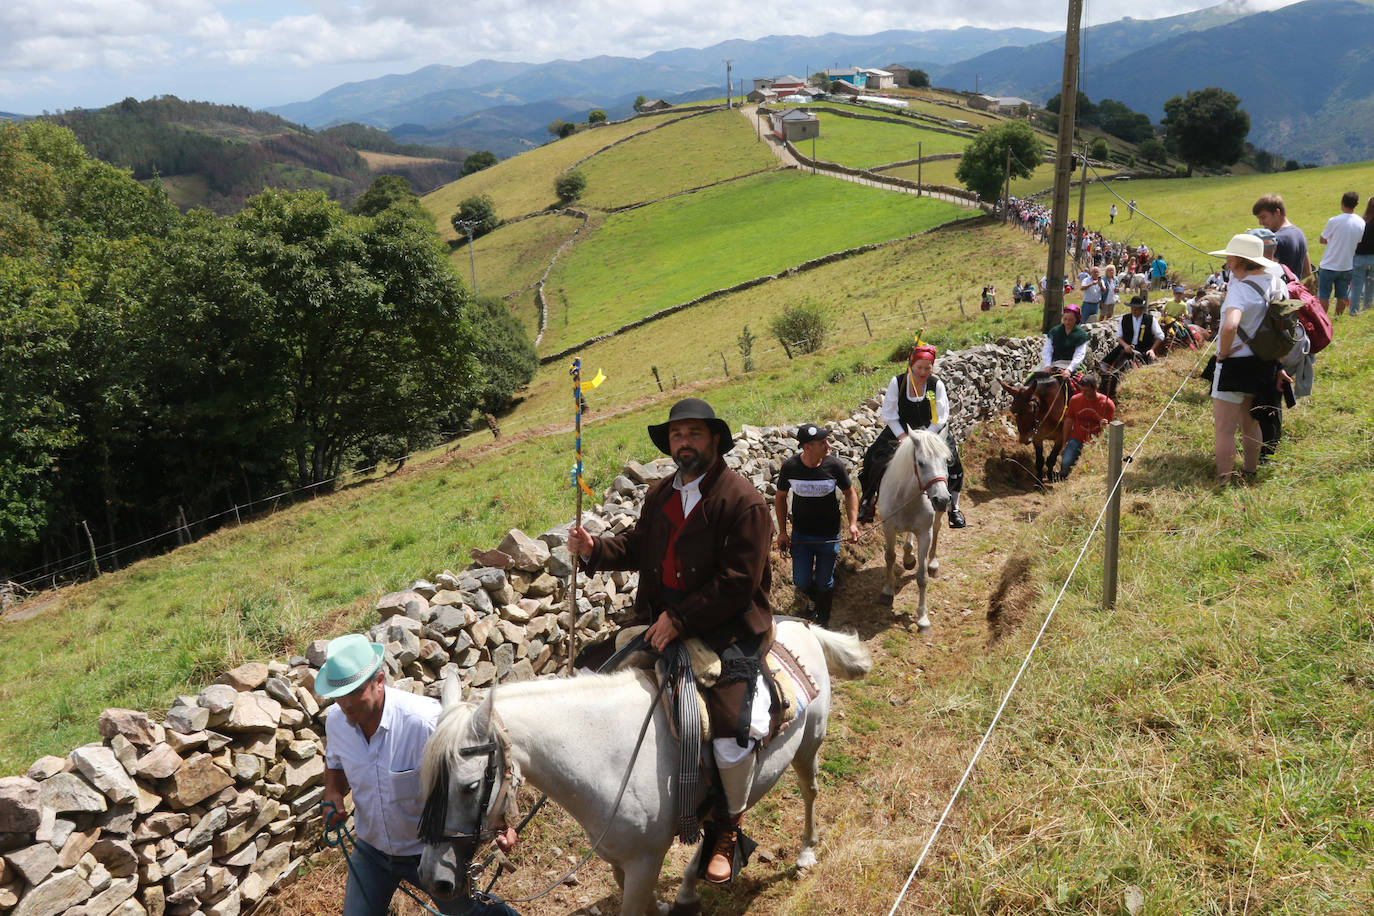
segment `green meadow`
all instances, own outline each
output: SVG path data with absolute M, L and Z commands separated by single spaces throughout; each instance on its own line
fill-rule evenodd
M 722 287 L 781 270 L 834 251 L 922 232 L 936 225 L 968 216 L 970 212 L 947 202 L 891 193 L 790 170 L 765 174 L 608 217 L 594 235 L 572 247 L 555 266 L 548 284 L 567 291 L 568 303 L 551 307 L 543 350 L 547 352 L 613 330 L 633 320 Z
M 922 155 L 962 152 L 970 139 L 920 128 L 914 120 L 910 126 L 880 121 L 868 121 L 827 114 L 823 109 L 818 111 L 820 135 L 814 143 L 817 158 L 856 168 L 872 168 L 893 162 L 916 158 L 919 144 Z M 804 154 L 811 155 L 811 141 L 801 141 L 797 148 Z

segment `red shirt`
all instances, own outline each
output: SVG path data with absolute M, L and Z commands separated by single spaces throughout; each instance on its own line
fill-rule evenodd
M 1100 432 L 1114 417 L 1115 405 L 1111 398 L 1099 392 L 1091 398 L 1081 391 L 1072 396 L 1068 404 L 1066 417 L 1070 427 L 1069 437 L 1085 443 Z

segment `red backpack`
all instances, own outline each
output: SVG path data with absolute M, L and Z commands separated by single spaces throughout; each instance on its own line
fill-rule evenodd
M 1309 355 L 1314 355 L 1322 350 L 1331 342 L 1333 334 L 1332 321 L 1316 297 L 1298 280 L 1289 267 L 1283 265 L 1289 297 L 1302 303 L 1302 307 L 1297 314 L 1299 322 L 1303 325 L 1309 340 Z

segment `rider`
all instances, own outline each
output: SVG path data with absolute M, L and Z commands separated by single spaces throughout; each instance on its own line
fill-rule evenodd
M 569 529 L 568 546 L 583 559 L 588 574 L 607 569 L 632 569 L 640 572 L 635 607 L 636 622 L 650 625 L 644 636 L 659 653 L 681 636 L 698 637 L 721 655 L 723 673 L 708 695 L 713 750 L 729 814 L 716 823 L 716 841 L 704 876 L 712 884 L 732 880 L 739 829 L 753 784 L 755 746 L 769 731 L 772 702 L 760 668 L 773 640 L 769 554 L 773 530 L 766 503 L 750 481 L 725 465 L 723 457 L 734 445 L 730 428 L 702 399 L 688 398 L 675 403 L 666 422 L 647 427 L 651 440 L 679 467 L 676 474 L 649 487 L 636 525 L 621 534 L 594 538 L 578 524 Z
M 1049 330 L 1041 354 L 1041 368 L 1032 377 L 1057 374 L 1073 376 L 1088 354 L 1089 336 L 1086 330 L 1080 326 L 1081 312 L 1079 305 L 1070 303 L 1063 306 L 1062 322 Z
M 439 701 L 386 686 L 383 646 L 358 633 L 333 639 L 326 647 L 326 659 L 315 680 L 315 693 L 323 699 L 336 700 L 326 717 L 325 785 L 323 799 L 328 827 L 333 827 L 348 818 L 343 797 L 352 790 L 356 839 L 348 863 L 348 876 L 343 907 L 343 916 L 387 916 L 391 900 L 402 879 L 418 887 L 417 871 L 423 846 L 417 834 L 424 799 L 419 789 L 419 768 L 423 747 L 434 730 L 441 711 Z M 503 905 L 487 905 L 458 899 L 434 902 L 441 913 L 515 916 L 515 911 Z M 497 836 L 497 845 L 508 852 L 516 844 L 516 832 L 508 827 Z
M 949 426 L 949 401 L 944 383 L 932 374 L 937 352 L 936 347 L 920 342 L 918 335 L 917 344 L 911 351 L 907 373 L 896 376 L 889 382 L 882 401 L 881 414 L 886 426 L 865 454 L 859 476 L 862 495 L 859 521 L 867 523 L 873 521 L 879 489 L 883 475 L 898 445 L 907 435 L 907 430 L 927 429 L 943 438 L 953 454 L 948 465 L 948 488 L 950 492 L 949 524 L 952 529 L 964 528 L 967 523 L 958 506 L 965 473 Z

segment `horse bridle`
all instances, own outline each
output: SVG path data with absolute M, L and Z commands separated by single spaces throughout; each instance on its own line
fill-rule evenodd
M 1046 416 L 1039 413 L 1038 405 L 1040 400 L 1038 395 L 1033 393 L 1028 405 L 1031 409 L 1035 419 L 1030 431 L 1030 436 L 1033 441 Z M 1067 406 L 1067 383 L 1059 377 L 1053 377 L 1057 385 L 1057 393 L 1065 395 L 1064 402 L 1059 412 L 1059 418 L 1061 422 Z
M 422 812 L 418 833 L 419 840 L 429 845 L 439 845 L 447 842 L 466 846 L 465 862 L 469 862 L 477 845 L 493 839 L 499 831 L 487 825 L 489 808 L 514 809 L 516 785 L 519 778 L 509 751 L 509 742 L 500 723 L 494 720 L 493 739 L 481 744 L 464 747 L 458 750 L 459 756 L 466 758 L 486 755 L 486 761 L 482 778 L 476 820 L 472 832 L 449 832 L 447 827 L 450 775 L 448 757 L 442 760 Z M 498 773 L 503 771 L 505 776 L 495 806 L 490 803 Z M 509 823 L 511 811 L 505 810 L 503 815 Z
M 920 468 L 920 462 L 913 458 L 913 471 L 919 488 L 919 492 L 923 494 L 932 486 L 940 482 L 948 483 L 948 479 L 945 475 L 934 477 L 928 482 L 922 484 L 922 478 Z

